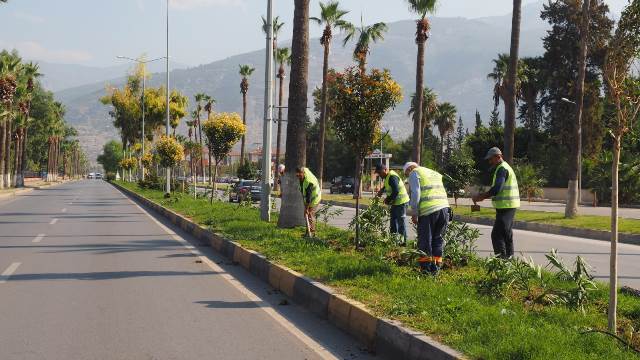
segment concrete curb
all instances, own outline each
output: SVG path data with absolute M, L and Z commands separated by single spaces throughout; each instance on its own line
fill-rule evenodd
M 281 265 L 273 263 L 257 252 L 246 249 L 238 244 L 225 238 L 158 204 L 114 183 L 110 183 L 123 193 L 149 209 L 153 210 L 196 238 L 203 244 L 211 247 L 284 294 L 321 318 L 329 320 L 332 324 L 353 336 L 368 347 L 370 351 L 395 359 L 418 360 L 444 360 L 465 359 L 463 354 L 430 338 L 422 333 L 404 327 L 399 322 L 376 317 L 364 305 L 339 294 L 333 289 Z
M 587 229 L 581 229 L 548 224 L 520 221 L 515 220 L 513 226 L 514 229 L 551 234 L 577 237 L 589 240 L 610 241 L 611 236 L 611 232 L 607 231 Z M 454 215 L 455 220 L 473 224 L 492 226 L 494 222 L 493 218 L 480 217 L 472 216 Z M 634 245 L 640 245 L 640 235 L 636 234 L 619 233 L 619 242 Z M 337 206 L 353 208 L 355 207 L 352 203 L 332 201 L 324 201 L 321 203 Z M 361 209 L 366 209 L 368 205 L 361 205 Z
M 26 193 L 28 193 L 34 190 L 38 190 L 47 188 L 69 182 L 74 180 L 68 180 L 66 181 L 57 182 L 55 183 L 42 185 L 33 187 L 25 188 L 15 188 L 14 190 L 0 194 L 0 200 L 6 199 L 9 198 Z

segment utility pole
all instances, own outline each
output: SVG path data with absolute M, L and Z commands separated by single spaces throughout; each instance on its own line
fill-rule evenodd
M 262 183 L 261 202 L 260 206 L 261 212 L 261 219 L 264 221 L 270 221 L 271 191 L 271 163 L 273 108 L 273 56 L 274 52 L 273 35 L 273 0 L 267 0 L 267 27 L 268 27 L 266 39 L 265 86 L 264 113 L 263 134 Z
M 169 63 L 169 0 L 167 0 L 166 3 L 167 8 L 166 9 L 166 130 L 165 134 L 167 138 L 170 136 L 170 86 Z M 171 189 L 171 168 L 167 166 L 166 171 L 166 186 L 165 193 L 170 195 Z

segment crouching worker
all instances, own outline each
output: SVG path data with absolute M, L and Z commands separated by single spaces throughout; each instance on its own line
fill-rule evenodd
M 300 167 L 296 169 L 296 176 L 300 182 L 300 187 L 303 199 L 305 220 L 307 224 L 307 235 L 313 237 L 316 235 L 316 220 L 315 216 L 317 208 L 321 200 L 321 187 L 315 175 L 306 167 Z
M 433 170 L 420 166 L 413 162 L 405 163 L 403 170 L 409 181 L 410 191 L 410 205 L 413 211 L 412 222 L 417 225 L 418 239 L 418 248 L 427 255 L 420 258 L 419 262 L 422 272 L 436 275 L 442 267 L 444 238 L 449 220 L 449 201 L 443 183 L 441 174 Z
M 384 164 L 377 164 L 375 170 L 376 174 L 384 180 L 384 187 L 378 192 L 378 196 L 386 195 L 384 203 L 390 206 L 390 233 L 395 239 L 400 238 L 399 243 L 405 245 L 407 240 L 406 221 L 406 208 L 409 201 L 409 196 L 402 180 L 398 174 L 394 171 L 388 169 Z

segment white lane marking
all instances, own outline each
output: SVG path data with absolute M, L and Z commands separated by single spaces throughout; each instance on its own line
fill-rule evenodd
M 33 243 L 37 243 L 41 242 L 41 241 L 45 236 L 45 234 L 38 234 L 32 241 Z
M 62 213 L 66 213 L 67 212 L 67 208 L 63 208 L 61 211 Z
M 5 283 L 21 264 L 20 262 L 14 262 L 1 274 L 0 275 L 0 284 Z
M 58 218 L 55 218 L 51 220 L 49 224 L 52 225 L 56 224 L 58 222 Z
M 241 293 L 251 301 L 259 303 L 264 301 L 250 290 L 243 285 L 231 275 L 227 273 L 220 267 L 203 254 L 186 240 L 165 226 L 132 200 L 121 193 L 123 197 L 136 207 L 175 240 L 180 243 L 193 254 L 197 256 L 201 261 L 221 276 Z M 339 360 L 339 358 L 334 355 L 326 348 L 308 336 L 280 314 L 270 307 L 258 306 L 290 333 L 296 337 L 310 349 L 323 359 Z

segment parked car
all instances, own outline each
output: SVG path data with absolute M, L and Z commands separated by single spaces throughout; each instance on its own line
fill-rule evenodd
M 104 176 L 100 173 L 95 173 L 95 179 L 102 179 L 103 177 Z
M 355 190 L 355 179 L 350 176 L 340 176 L 335 178 L 331 181 L 330 192 L 332 194 L 336 193 L 339 194 L 353 194 Z
M 89 173 L 87 178 L 90 179 L 94 179 L 95 177 L 95 173 L 91 172 L 92 173 Z
M 250 197 L 251 201 L 255 202 L 260 200 L 261 196 L 261 187 L 259 182 L 254 180 L 242 180 L 232 185 L 229 195 L 229 202 L 240 202 Z

